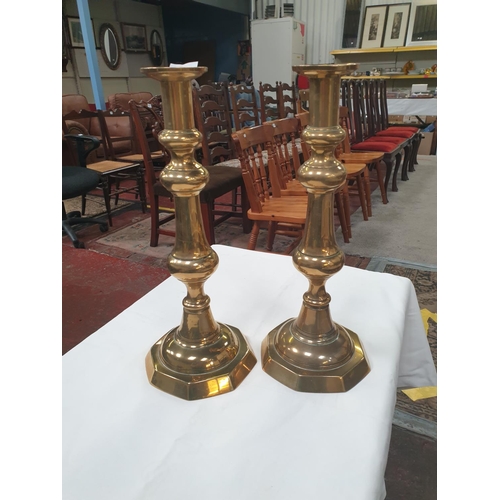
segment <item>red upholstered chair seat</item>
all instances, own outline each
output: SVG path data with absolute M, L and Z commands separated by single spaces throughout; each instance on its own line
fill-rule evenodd
M 398 144 L 393 143 L 389 142 L 381 142 L 371 141 L 367 140 L 360 143 L 355 144 L 351 146 L 351 151 L 377 151 L 387 153 L 389 153 L 393 151 L 397 148 Z
M 416 127 L 404 126 L 395 126 L 393 127 L 389 127 L 386 129 L 384 130 L 405 130 L 410 131 L 414 133 L 418 132 L 420 129 Z
M 386 142 L 391 143 L 395 145 L 399 145 L 405 142 L 405 139 L 400 137 L 393 137 L 387 136 L 389 137 L 381 136 L 373 136 L 366 139 L 362 142 Z
M 414 133 L 408 130 L 402 130 L 386 129 L 375 134 L 376 137 L 391 137 L 410 138 L 414 136 Z

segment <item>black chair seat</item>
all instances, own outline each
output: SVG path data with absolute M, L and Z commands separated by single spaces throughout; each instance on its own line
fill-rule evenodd
M 62 166 L 62 199 L 65 200 L 79 196 L 96 188 L 100 181 L 100 177 L 98 173 L 83 167 L 75 166 Z
M 75 248 L 85 248 L 84 243 L 79 241 L 73 226 L 78 226 L 86 224 L 97 224 L 102 232 L 108 231 L 108 224 L 102 221 L 98 218 L 88 217 L 84 217 L 81 212 L 77 211 L 67 213 L 63 201 L 80 196 L 84 198 L 86 194 L 94 189 L 99 185 L 101 181 L 99 173 L 86 168 L 86 159 L 89 154 L 100 146 L 100 141 L 93 136 L 77 135 L 67 134 L 65 138 L 71 138 L 76 146 L 81 166 L 62 166 L 62 229 L 71 240 Z
M 200 194 L 200 203 L 209 203 L 214 201 L 219 197 L 243 185 L 242 175 L 240 169 L 224 166 L 213 165 L 205 167 L 209 173 L 209 181 Z M 171 193 L 163 187 L 163 186 L 159 181 L 154 184 L 154 193 L 158 196 L 170 197 Z

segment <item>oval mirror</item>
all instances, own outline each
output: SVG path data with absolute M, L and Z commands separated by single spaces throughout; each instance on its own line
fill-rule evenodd
M 157 30 L 153 30 L 151 33 L 150 44 L 151 50 L 150 54 L 154 66 L 160 66 L 163 61 L 163 52 L 161 36 Z
M 117 32 L 111 24 L 106 23 L 100 26 L 99 36 L 101 51 L 104 61 L 109 68 L 113 70 L 117 69 L 120 63 L 121 51 Z

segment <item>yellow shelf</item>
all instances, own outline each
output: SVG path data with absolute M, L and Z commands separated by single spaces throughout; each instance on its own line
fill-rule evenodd
M 427 76 L 423 75 L 396 75 L 392 76 L 386 75 L 382 75 L 378 76 L 344 76 L 340 78 L 345 79 L 436 79 L 438 75 L 431 75 Z
M 389 76 L 390 79 L 428 79 L 437 78 L 436 74 L 427 76 L 418 74 L 419 75 L 399 75 Z
M 344 76 L 340 78 L 343 79 L 391 79 L 391 77 L 389 76 L 384 75 L 378 76 L 368 76 L 364 75 L 366 76 Z
M 365 49 L 345 49 L 335 50 L 330 52 L 331 55 L 348 55 L 378 53 L 389 53 L 406 52 L 429 51 L 437 50 L 437 45 L 432 46 L 418 46 L 388 47 Z

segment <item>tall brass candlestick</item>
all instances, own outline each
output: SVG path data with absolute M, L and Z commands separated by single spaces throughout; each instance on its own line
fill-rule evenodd
M 171 275 L 183 282 L 187 288 L 187 295 L 183 300 L 183 313 L 180 325 L 167 333 L 154 344 L 146 358 L 146 371 L 151 384 L 163 391 L 188 400 L 206 398 L 232 391 L 240 384 L 256 363 L 256 358 L 239 329 L 214 321 L 210 307 L 210 298 L 204 293 L 204 283 L 218 267 L 218 256 L 209 245 L 203 229 L 199 194 L 208 181 L 208 171 L 194 159 L 194 151 L 201 143 L 201 134 L 194 126 L 191 80 L 197 78 L 207 71 L 207 67 L 181 68 L 147 67 L 140 70 L 148 76 L 160 81 L 165 129 L 160 132 L 158 139 L 171 153 L 171 161 L 160 174 L 160 183 L 174 195 L 176 219 L 176 234 L 174 247 L 167 259 L 167 267 Z
M 310 147 L 312 155 L 298 170 L 297 177 L 308 193 L 308 208 L 303 238 L 293 256 L 294 265 L 309 281 L 309 290 L 304 294 L 302 307 L 298 317 L 290 319 L 276 327 L 267 335 L 262 344 L 262 363 L 264 371 L 285 385 L 297 391 L 330 393 L 347 391 L 357 384 L 369 373 L 370 369 L 357 334 L 334 322 L 331 317 L 329 307 L 331 298 L 325 288 L 326 281 L 343 267 L 344 255 L 336 243 L 334 231 L 334 194 L 346 180 L 345 168 L 334 156 L 335 147 L 341 143 L 345 135 L 343 128 L 339 124 L 339 106 L 341 77 L 357 68 L 356 64 L 296 65 L 293 70 L 308 77 L 310 85 L 309 98 L 310 125 L 303 131 L 302 138 Z

